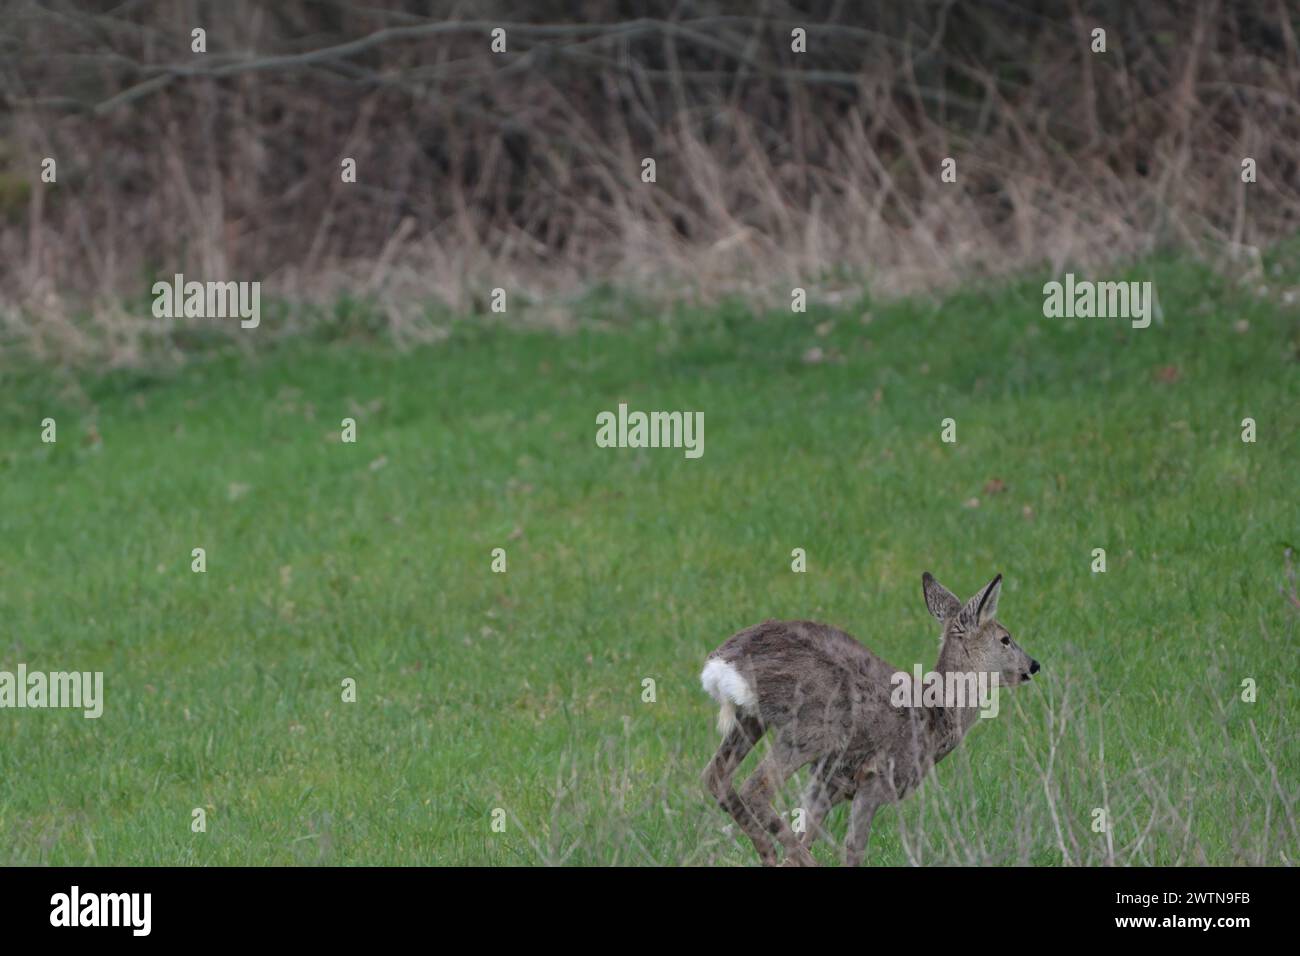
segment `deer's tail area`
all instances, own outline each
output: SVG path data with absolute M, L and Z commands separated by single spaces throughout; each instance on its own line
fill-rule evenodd
M 720 658 L 710 658 L 706 663 L 701 674 L 701 683 L 704 690 L 719 703 L 720 707 L 717 726 L 720 733 L 725 736 L 737 723 L 737 710 L 747 713 L 757 713 L 757 698 L 752 686 L 732 663 Z

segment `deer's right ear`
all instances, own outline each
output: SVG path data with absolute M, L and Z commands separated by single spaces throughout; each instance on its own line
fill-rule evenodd
M 960 611 L 961 604 L 957 597 L 940 583 L 927 571 L 922 575 L 923 593 L 926 605 L 932 615 L 941 622 Z

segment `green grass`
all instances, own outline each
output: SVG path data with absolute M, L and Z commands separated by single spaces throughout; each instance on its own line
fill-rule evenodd
M 0 390 L 0 669 L 104 671 L 106 707 L 98 721 L 67 711 L 0 710 L 0 864 L 323 864 L 754 863 L 757 857 L 698 786 L 716 742 L 713 706 L 697 686 L 703 656 L 735 630 L 769 617 L 815 618 L 845 628 L 899 667 L 934 663 L 937 632 L 920 599 L 925 568 L 964 597 L 1002 571 L 1001 619 L 1045 668 L 1041 680 L 1008 696 L 908 802 L 878 814 L 868 863 L 1276 863 L 1297 861 L 1297 615 L 1281 597 L 1284 543 L 1300 544 L 1297 315 L 1276 298 L 1240 292 L 1193 265 L 1160 262 L 1130 276 L 1155 278 L 1165 321 L 1137 331 L 1121 320 L 1044 320 L 1040 281 L 873 307 L 754 316 L 739 306 L 611 318 L 609 303 L 592 303 L 567 335 L 459 323 L 446 343 L 399 355 L 368 341 L 299 342 L 252 357 L 216 356 L 171 373 L 110 373 L 83 380 L 40 369 L 10 370 Z M 705 412 L 705 454 L 596 448 L 595 415 L 618 405 Z M 359 421 L 356 445 L 331 440 L 346 415 Z M 1112 812 L 1111 841 L 1091 830 L 1094 807 Z M 57 419 L 58 444 L 40 443 L 40 420 Z M 508 573 L 490 573 L 492 548 L 507 548 Z M 792 548 L 807 549 L 808 573 L 791 573 Z M 939 441 L 944 417 L 957 420 L 957 444 Z M 208 832 L 191 833 L 193 808 L 207 808 Z M 207 573 L 189 570 L 193 547 L 206 548 Z M 1239 439 L 1244 416 L 1258 421 L 1256 444 Z M 340 682 L 352 677 L 360 700 L 343 704 Z M 1096 547 L 1107 549 L 1107 573 L 1090 572 Z M 1239 699 L 1245 677 L 1259 684 L 1255 704 Z M 643 679 L 656 680 L 657 701 L 642 702 Z M 491 830 L 494 807 L 505 810 L 505 832 Z M 833 361 L 802 361 L 815 345 Z M 1274 289 L 1300 279 L 1288 265 Z

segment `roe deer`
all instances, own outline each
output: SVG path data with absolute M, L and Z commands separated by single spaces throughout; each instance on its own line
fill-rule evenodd
M 955 749 L 979 716 L 979 704 L 973 700 L 930 707 L 898 706 L 891 702 L 892 677 L 899 672 L 843 631 L 807 621 L 769 621 L 736 633 L 709 655 L 700 678 L 704 688 L 721 706 L 718 724 L 725 739 L 704 773 L 705 787 L 748 836 L 766 866 L 778 862 L 773 837 L 785 848 L 786 865 L 813 865 L 809 850 L 832 806 L 852 800 L 844 857 L 847 866 L 862 863 L 875 810 L 908 795 L 940 759 Z M 964 679 L 979 675 L 1010 687 L 1027 681 L 1041 668 L 994 618 L 1001 585 L 1000 573 L 964 605 L 926 571 L 922 577 L 924 603 L 943 627 L 936 673 Z M 800 838 L 771 805 L 775 792 L 794 772 L 811 763 L 811 780 L 802 804 L 807 826 Z M 772 729 L 771 749 L 737 793 L 732 784 L 733 774 L 761 736 Z

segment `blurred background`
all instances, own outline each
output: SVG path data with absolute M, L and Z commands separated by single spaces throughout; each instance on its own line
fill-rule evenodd
M 0 308 L 7 337 L 44 353 L 130 364 L 171 328 L 138 307 L 153 278 L 183 272 L 200 279 L 257 279 L 297 317 L 305 303 L 335 303 L 341 291 L 373 305 L 373 321 L 405 341 L 438 337 L 428 309 L 476 310 L 495 286 L 551 305 L 600 281 L 676 297 L 787 296 L 792 285 L 833 289 L 846 276 L 886 294 L 947 287 L 977 276 L 1098 266 L 1172 247 L 1251 263 L 1261 245 L 1294 231 L 1300 211 L 1300 52 L 1295 5 L 1286 1 L 1179 0 L 1151 3 L 1038 0 L 835 2 L 402 2 L 134 0 L 9 0 L 0 27 Z M 57 159 L 57 187 L 39 182 L 43 157 Z M 1259 179 L 1247 189 L 1240 176 L 1243 157 L 1256 160 Z M 642 182 L 642 159 L 656 160 L 656 183 Z M 956 183 L 940 180 L 944 159 L 955 158 Z M 206 53 L 191 52 L 193 29 L 205 30 Z M 356 183 L 342 182 L 343 159 L 355 159 Z M 492 52 L 493 29 L 505 30 L 505 53 Z

